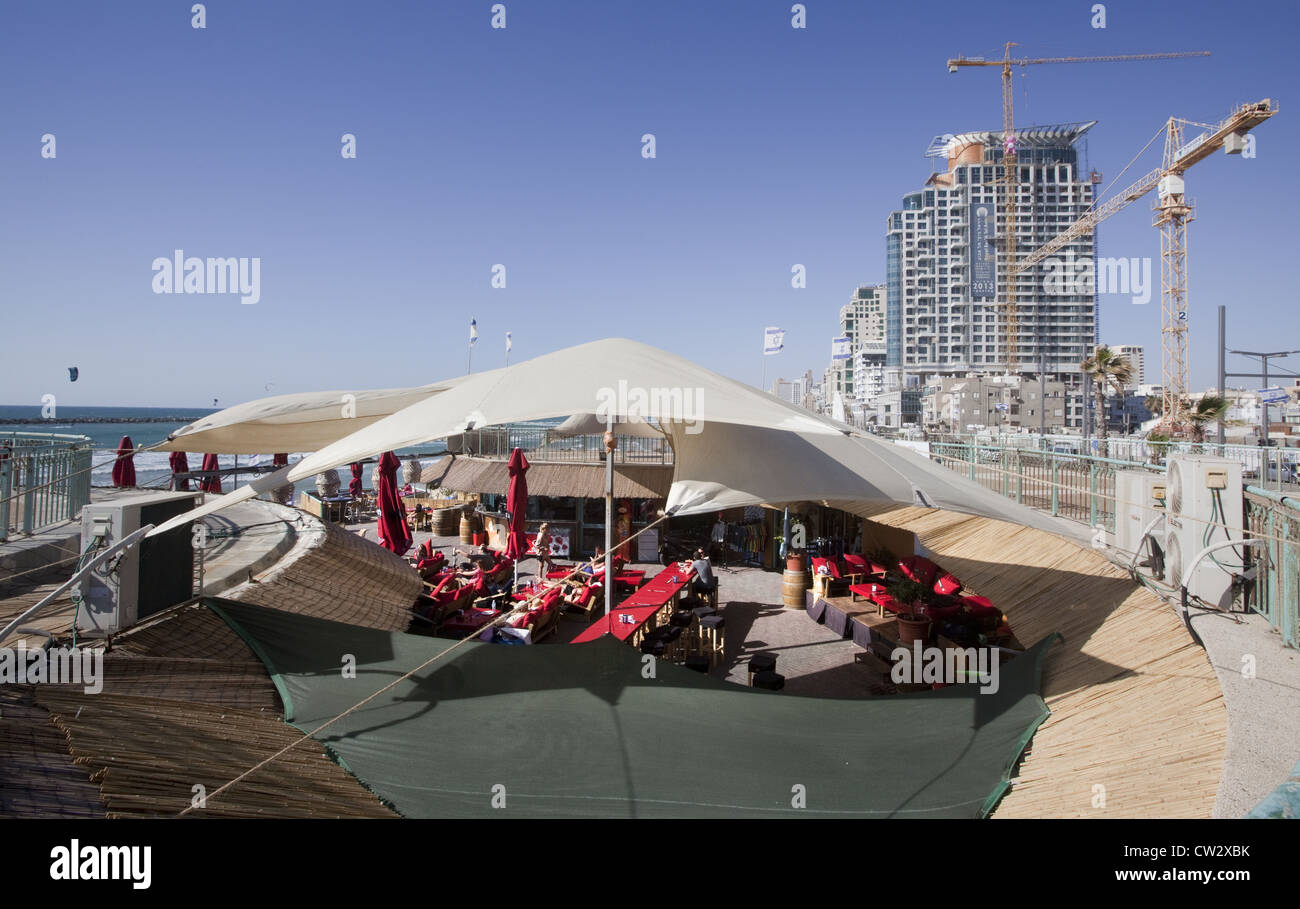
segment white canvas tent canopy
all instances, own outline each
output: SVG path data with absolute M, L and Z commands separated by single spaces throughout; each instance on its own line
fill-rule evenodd
M 590 413 L 655 420 L 669 434 L 675 454 L 674 481 L 666 507 L 675 514 L 705 513 L 739 505 L 818 501 L 850 511 L 868 504 L 924 505 L 1019 523 L 1080 541 L 1087 540 L 1086 528 L 1047 516 L 999 496 L 913 452 L 864 434 L 660 349 L 625 339 L 607 339 L 572 347 L 504 368 L 472 375 L 326 445 L 298 463 L 261 477 L 250 485 L 159 526 L 154 534 L 179 526 L 263 491 L 377 454 L 493 425 Z M 223 427 L 232 445 L 243 444 L 240 424 Z
M 374 390 L 328 391 L 287 394 L 262 398 L 222 410 L 173 432 L 156 450 L 232 454 L 254 454 L 316 451 L 363 427 L 452 387 L 467 377 L 459 377 L 418 387 Z

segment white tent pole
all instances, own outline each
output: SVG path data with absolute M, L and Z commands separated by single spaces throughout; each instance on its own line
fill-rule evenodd
M 605 549 L 604 558 L 606 615 L 610 615 L 616 590 L 612 570 L 612 554 L 613 508 L 614 450 L 611 445 L 606 444 L 605 535 Z M 612 409 L 607 417 L 606 431 L 608 439 L 613 439 L 614 421 Z

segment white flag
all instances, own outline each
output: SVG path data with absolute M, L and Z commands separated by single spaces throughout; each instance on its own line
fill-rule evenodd
M 773 327 L 766 327 L 764 334 L 764 355 L 770 355 L 778 353 L 783 349 L 784 329 Z
M 470 330 L 469 345 L 472 347 L 476 342 L 478 338 L 477 324 L 475 319 L 471 319 Z

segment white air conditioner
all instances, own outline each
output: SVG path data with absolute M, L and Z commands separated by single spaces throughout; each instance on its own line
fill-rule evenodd
M 149 537 L 110 559 L 81 581 L 81 602 L 77 611 L 77 629 L 92 634 L 109 634 L 131 626 L 141 619 L 192 597 L 194 556 L 190 526 L 185 526 L 154 537 Z M 88 504 L 82 510 L 82 550 L 98 537 L 105 549 L 147 524 L 158 525 L 201 504 L 202 494 L 195 492 L 164 492 L 130 497 L 111 502 Z
M 1165 520 L 1157 521 L 1149 532 L 1161 556 L 1157 561 L 1152 559 L 1153 551 L 1150 543 L 1143 544 L 1143 533 L 1157 517 L 1164 518 L 1167 483 L 1165 475 L 1147 471 L 1133 470 L 1120 470 L 1115 473 L 1115 526 L 1114 545 L 1123 558 L 1131 558 L 1136 554 L 1143 573 L 1162 579 L 1166 576 L 1164 554 L 1167 548 Z
M 1192 560 L 1210 544 L 1243 538 L 1243 491 L 1240 462 L 1215 457 L 1179 454 L 1170 456 L 1167 469 L 1167 578 L 1174 587 L 1187 587 L 1189 594 L 1224 610 L 1231 607 L 1233 575 L 1242 572 L 1242 549 L 1223 548 L 1204 558 L 1190 575 L 1186 572 Z

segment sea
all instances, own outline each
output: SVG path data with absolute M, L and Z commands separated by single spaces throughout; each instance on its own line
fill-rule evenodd
M 171 432 L 218 411 L 211 408 L 139 407 L 58 407 L 53 418 L 43 419 L 40 406 L 0 405 L 0 437 L 13 432 L 55 433 L 85 436 L 91 440 L 94 452 L 91 486 L 110 486 L 112 465 L 120 442 L 125 435 L 135 447 L 147 447 L 165 440 Z M 134 457 L 138 485 L 165 489 L 171 475 L 168 452 L 141 452 Z M 258 455 L 218 455 L 218 461 L 222 469 L 271 464 L 273 453 Z M 394 451 L 402 459 L 419 454 L 437 455 L 445 451 L 444 443 L 437 441 Z M 227 492 L 252 479 L 254 474 L 223 477 L 223 487 Z M 365 466 L 363 481 L 368 488 L 373 488 L 373 463 Z M 201 467 L 202 454 L 189 453 L 189 467 L 195 471 Z M 339 471 L 345 487 L 352 477 L 345 467 Z M 290 463 L 305 457 L 306 453 L 290 453 Z

